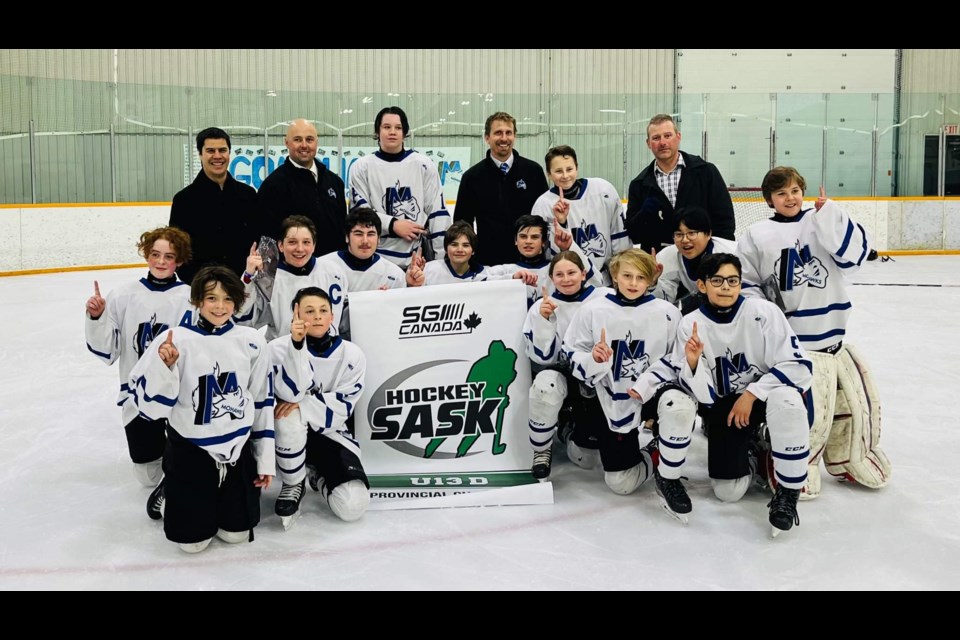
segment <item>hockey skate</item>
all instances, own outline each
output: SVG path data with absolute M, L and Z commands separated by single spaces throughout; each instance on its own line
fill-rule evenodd
M 548 448 L 542 451 L 535 451 L 533 455 L 533 463 L 531 472 L 534 478 L 543 481 L 547 479 L 551 473 L 552 457 L 552 449 Z
M 797 508 L 797 503 L 801 490 L 786 488 L 778 485 L 775 495 L 768 504 L 769 510 L 769 521 L 771 525 L 771 537 L 775 538 L 783 531 L 788 531 L 795 525 L 800 524 Z
M 164 487 L 165 479 L 161 479 L 159 483 L 149 496 L 146 505 L 146 511 L 148 516 L 153 520 L 159 520 L 163 517 L 165 501 L 165 494 Z
M 655 465 L 654 470 L 656 489 L 662 508 L 670 515 L 685 525 L 688 524 L 688 515 L 692 510 L 692 503 L 680 479 L 663 479 Z
M 305 491 L 305 480 L 301 480 L 298 484 L 283 484 L 275 505 L 275 513 L 280 517 L 282 525 L 285 531 L 290 529 L 299 518 L 301 514 L 300 507 Z

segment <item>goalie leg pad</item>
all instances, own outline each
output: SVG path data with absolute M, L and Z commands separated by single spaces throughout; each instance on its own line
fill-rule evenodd
M 879 396 L 871 374 L 858 350 L 851 345 L 845 344 L 837 354 L 839 392 L 832 429 L 825 448 L 824 459 L 828 472 L 835 476 L 842 476 L 874 489 L 884 487 L 891 475 L 891 464 L 879 446 L 881 419 Z
M 544 370 L 537 374 L 529 391 L 529 407 L 528 421 L 530 442 L 534 451 L 541 451 L 550 448 L 556 431 L 560 412 L 567 393 L 567 380 L 560 372 L 552 370 Z
M 807 483 L 801 493 L 801 500 L 815 499 L 820 493 L 820 478 L 819 463 L 822 456 L 832 427 L 837 395 L 837 362 L 836 355 L 810 351 L 808 355 L 813 363 L 813 383 L 809 393 L 812 397 L 814 420 L 810 428 L 809 441 L 810 456 L 808 460 Z

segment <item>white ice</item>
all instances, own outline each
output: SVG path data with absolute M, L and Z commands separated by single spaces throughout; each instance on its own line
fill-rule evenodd
M 942 287 L 852 286 L 855 310 L 849 333 L 869 361 L 883 397 L 883 447 L 895 468 L 890 484 L 879 492 L 836 481 L 823 472 L 823 494 L 817 501 L 800 503 L 800 526 L 772 541 L 768 535 L 766 495 L 752 490 L 739 504 L 725 505 L 713 498 L 705 468 L 705 440 L 698 431 L 685 470 L 694 507 L 688 527 L 662 513 L 650 484 L 628 497 L 611 494 L 598 471 L 580 471 L 558 454 L 554 467 L 555 505 L 370 512 L 355 524 L 338 521 L 314 492 L 307 493 L 302 520 L 286 533 L 273 513 L 276 485 L 261 497 L 262 520 L 254 543 L 229 546 L 216 540 L 199 556 L 188 556 L 163 537 L 162 524 L 148 519 L 143 508 L 148 493 L 133 477 L 115 401 L 118 382 L 116 367 L 105 367 L 84 348 L 83 308 L 97 278 L 104 293 L 142 274 L 141 270 L 96 271 L 0 278 L 0 589 L 181 589 L 468 590 L 827 589 L 960 589 L 960 421 L 954 400 L 960 392 L 957 339 L 960 309 L 960 256 L 924 256 L 869 263 L 853 282 L 947 285 Z

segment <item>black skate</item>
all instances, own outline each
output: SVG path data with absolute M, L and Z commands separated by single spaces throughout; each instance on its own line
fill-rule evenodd
M 769 521 L 771 525 L 771 537 L 777 537 L 781 531 L 788 531 L 795 525 L 800 524 L 797 508 L 797 503 L 801 490 L 785 488 L 781 485 L 777 487 L 774 496 L 768 504 L 769 510 Z
M 534 451 L 533 458 L 532 473 L 533 477 L 539 480 L 544 480 L 549 477 L 551 472 L 552 458 L 552 450 L 549 448 L 543 451 Z
M 656 467 L 654 467 L 656 490 L 662 506 L 666 512 L 684 524 L 688 523 L 688 515 L 692 510 L 692 503 L 680 479 L 673 480 L 663 478 Z
M 275 512 L 281 519 L 284 530 L 289 530 L 300 516 L 300 506 L 305 490 L 305 480 L 301 480 L 298 484 L 283 484 L 275 506 Z
M 162 479 L 149 496 L 146 505 L 146 510 L 147 514 L 151 519 L 156 520 L 162 519 L 164 511 L 165 497 L 164 484 L 166 479 Z

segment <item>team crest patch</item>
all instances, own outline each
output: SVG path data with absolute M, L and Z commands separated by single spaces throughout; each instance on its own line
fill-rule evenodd
M 136 333 L 133 338 L 133 347 L 138 356 L 142 356 L 153 340 L 158 335 L 169 328 L 166 324 L 157 322 L 156 314 L 153 314 L 149 322 L 139 323 Z
M 606 253 L 607 241 L 603 234 L 599 232 L 595 224 L 584 221 L 578 226 L 571 229 L 575 241 L 580 248 L 587 254 L 592 257 L 601 258 L 605 257 Z
M 395 186 L 388 188 L 382 198 L 383 209 L 390 215 L 396 218 L 401 218 L 412 221 L 417 220 L 421 210 L 421 208 L 410 187 L 401 185 L 398 181 Z
M 328 189 L 328 194 L 330 198 L 336 198 L 336 193 L 335 191 L 332 187 Z
M 527 186 L 524 180 L 522 179 L 521 179 L 516 182 L 516 188 L 526 190 Z
M 213 373 L 198 377 L 198 385 L 192 393 L 192 403 L 195 414 L 195 425 L 208 425 L 212 420 L 224 416 L 229 416 L 231 420 L 243 418 L 247 401 L 239 385 L 236 373 L 231 371 L 221 371 L 218 363 L 214 364 Z

